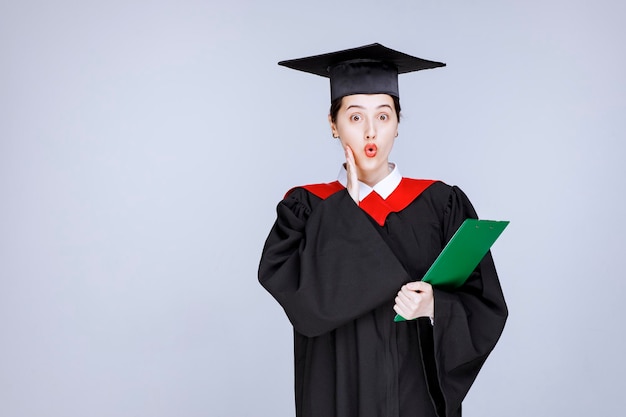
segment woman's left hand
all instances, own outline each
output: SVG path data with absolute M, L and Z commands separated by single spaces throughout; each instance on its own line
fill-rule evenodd
M 395 302 L 394 311 L 405 319 L 410 320 L 420 317 L 434 317 L 434 300 L 433 289 L 431 285 L 422 281 L 416 281 L 405 284 L 398 293 Z

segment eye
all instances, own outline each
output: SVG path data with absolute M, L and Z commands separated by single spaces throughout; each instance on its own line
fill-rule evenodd
M 356 122 L 360 121 L 361 120 L 361 116 L 358 114 L 352 114 L 354 115 L 350 116 L 350 120 Z
M 388 115 L 383 113 L 379 115 L 379 120 L 383 121 L 387 121 L 389 118 L 389 116 Z

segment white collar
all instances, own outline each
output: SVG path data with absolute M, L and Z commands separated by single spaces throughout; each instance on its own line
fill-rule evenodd
M 396 164 L 392 163 L 389 163 L 389 167 L 391 171 L 387 176 L 372 187 L 360 181 L 359 182 L 359 202 L 363 200 L 369 194 L 374 191 L 384 199 L 385 199 L 395 190 L 402 180 L 402 176 Z M 347 172 L 344 165 L 343 164 L 336 179 L 345 187 L 347 187 Z

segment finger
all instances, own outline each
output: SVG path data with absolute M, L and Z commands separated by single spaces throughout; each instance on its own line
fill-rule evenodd
M 432 286 L 430 284 L 423 281 L 415 281 L 406 284 L 406 287 L 411 290 L 415 291 L 426 292 L 432 290 Z
M 345 149 L 345 153 L 346 161 L 348 163 L 348 167 L 349 166 L 354 163 L 354 156 L 352 151 L 350 147 L 346 145 Z
M 410 305 L 410 300 L 405 296 L 401 294 L 399 294 L 394 301 L 396 305 L 404 310 L 407 310 L 411 308 Z
M 416 317 L 414 310 L 414 309 L 402 307 L 404 306 L 397 304 L 393 308 L 396 313 L 402 317 L 407 320 L 411 320 Z
M 346 160 L 347 162 L 349 167 L 352 168 L 352 172 L 355 173 L 356 163 L 353 151 L 352 150 L 349 146 L 346 146 Z
M 408 305 L 413 303 L 414 299 L 413 298 L 415 292 L 404 289 L 402 289 L 398 294 L 398 298 L 402 300 L 404 304 Z
M 402 289 L 399 293 L 397 298 L 399 299 L 404 307 L 409 309 L 413 309 L 419 306 L 421 299 L 420 295 L 414 291 L 411 291 L 407 289 Z
M 406 319 L 410 314 L 409 315 L 409 311 L 401 307 L 402 306 L 395 305 L 393 309 L 397 314 Z
M 405 313 L 400 315 L 407 316 L 412 315 L 415 310 L 415 306 L 410 305 L 403 302 L 404 301 L 398 300 L 400 301 L 396 302 L 395 307 Z
M 349 145 L 346 145 L 345 150 L 346 148 L 346 154 L 348 158 L 353 160 L 353 156 L 354 156 L 352 151 Z
M 418 302 L 416 302 L 416 298 L 417 294 L 415 292 L 404 289 L 398 292 L 398 294 L 395 301 L 406 313 L 411 312 L 418 306 Z
M 350 147 L 346 145 L 345 148 L 346 163 L 347 177 L 347 185 L 348 191 L 353 200 L 358 204 L 359 202 L 359 188 L 358 177 L 355 162 L 354 155 Z
M 400 292 L 410 300 L 415 302 L 415 301 L 420 299 L 420 295 L 418 291 L 412 290 L 407 286 L 404 286 L 401 290 Z

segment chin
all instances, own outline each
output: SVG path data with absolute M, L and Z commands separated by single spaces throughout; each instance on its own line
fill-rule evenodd
M 382 168 L 380 166 L 387 166 L 388 164 L 387 160 L 383 158 L 377 156 L 372 158 L 364 157 L 364 158 L 359 165 L 360 169 L 364 172 L 374 172 Z

